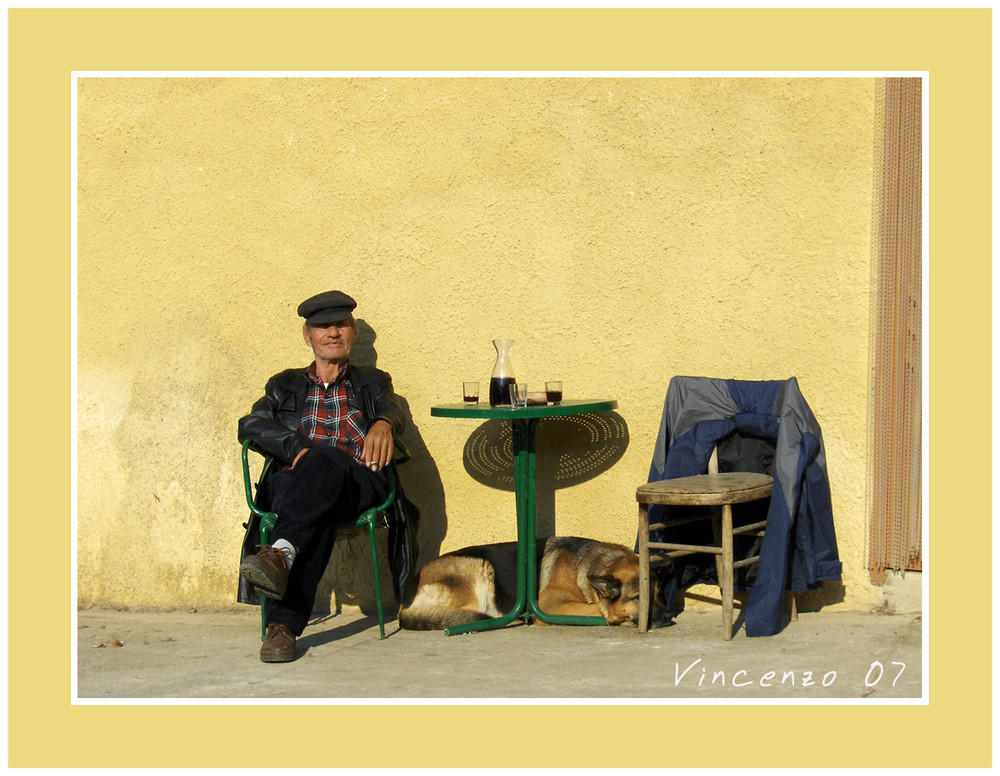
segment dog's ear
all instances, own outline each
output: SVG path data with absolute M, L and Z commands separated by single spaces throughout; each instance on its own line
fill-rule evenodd
M 588 575 L 588 579 L 601 598 L 605 598 L 611 600 L 615 600 L 621 596 L 621 582 L 613 576 L 608 576 Z

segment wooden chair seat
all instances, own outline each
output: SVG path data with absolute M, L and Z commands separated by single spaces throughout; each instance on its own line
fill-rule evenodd
M 674 558 L 697 553 L 715 554 L 723 609 L 723 639 L 732 639 L 734 570 L 759 561 L 759 556 L 733 561 L 733 535 L 763 535 L 766 521 L 733 527 L 731 505 L 770 497 L 773 487 L 773 477 L 751 472 L 717 473 L 717 455 L 713 451 L 708 474 L 677 478 L 644 484 L 636 489 L 636 499 L 639 505 L 639 538 L 640 589 L 639 632 L 648 631 L 649 601 L 650 550 L 662 550 L 665 557 Z M 699 545 L 649 541 L 650 531 L 667 531 L 673 527 L 711 518 L 715 544 Z M 688 516 L 653 524 L 649 523 L 649 505 L 722 507 L 713 510 L 711 515 Z
M 672 505 L 719 505 L 749 502 L 770 496 L 773 486 L 773 478 L 767 475 L 747 472 L 732 472 L 699 475 L 648 483 L 637 488 L 637 500 L 649 504 Z

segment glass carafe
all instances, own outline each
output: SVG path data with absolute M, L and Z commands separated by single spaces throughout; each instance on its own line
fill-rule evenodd
M 513 340 L 503 339 L 497 339 L 492 341 L 497 353 L 497 357 L 490 381 L 490 406 L 510 405 L 509 386 L 515 383 L 512 363 L 510 357 L 510 352 L 513 345 Z

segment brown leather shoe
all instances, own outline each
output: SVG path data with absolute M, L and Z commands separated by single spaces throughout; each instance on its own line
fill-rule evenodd
M 295 643 L 296 638 L 292 630 L 287 626 L 279 624 L 268 624 L 266 628 L 266 635 L 260 650 L 260 661 L 268 663 L 278 663 L 295 661 L 296 655 Z
M 289 569 L 286 561 L 287 551 L 269 546 L 264 546 L 259 554 L 245 557 L 240 566 L 240 575 L 246 579 L 264 596 L 279 600 L 283 597 L 287 587 Z

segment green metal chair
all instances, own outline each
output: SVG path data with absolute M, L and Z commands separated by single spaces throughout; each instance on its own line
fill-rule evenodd
M 385 638 L 385 632 L 380 571 L 375 534 L 376 526 L 388 528 L 388 517 L 387 512 L 395 498 L 395 480 L 393 466 L 389 465 L 385 470 L 388 482 L 388 495 L 383 503 L 365 511 L 353 522 L 347 522 L 342 525 L 366 529 L 369 541 L 380 635 L 381 640 Z M 246 499 L 251 512 L 260 518 L 260 545 L 267 545 L 277 517 L 276 513 L 259 509 L 254 503 L 248 457 L 248 452 L 251 448 L 251 441 L 246 441 L 242 447 L 242 464 Z M 264 620 L 264 596 L 261 595 L 261 622 L 262 640 L 266 633 L 266 624 Z

